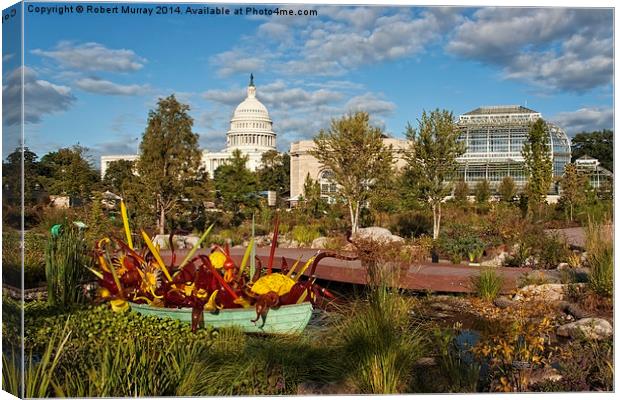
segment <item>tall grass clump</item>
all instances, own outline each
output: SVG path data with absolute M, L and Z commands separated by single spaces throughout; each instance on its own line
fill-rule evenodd
M 303 245 L 311 245 L 312 241 L 320 236 L 320 232 L 316 227 L 312 226 L 300 225 L 296 225 L 292 230 L 291 234 L 293 239 L 299 243 Z
M 472 277 L 472 285 L 478 297 L 484 300 L 491 301 L 495 299 L 501 290 L 503 283 L 503 279 L 493 268 L 487 268 L 482 270 L 479 275 Z
M 591 289 L 596 293 L 604 297 L 611 298 L 613 294 L 613 237 L 612 226 L 610 222 L 601 224 L 589 221 L 586 231 L 586 240 L 587 262 L 591 269 L 589 281 Z
M 81 280 L 84 276 L 85 266 L 89 265 L 91 261 L 84 237 L 77 227 L 65 222 L 59 234 L 50 236 L 45 251 L 45 273 L 47 282 L 48 294 L 48 302 L 54 306 L 65 307 L 78 302 L 81 296 L 81 292 L 79 286 Z
M 339 349 L 341 353 L 340 364 L 341 371 L 345 372 L 345 380 L 353 385 L 358 393 L 367 394 L 386 394 L 401 393 L 407 390 L 413 377 L 411 372 L 415 361 L 422 355 L 423 339 L 421 330 L 410 318 L 411 300 L 390 289 L 383 284 L 370 289 L 366 299 L 355 302 L 345 312 L 346 316 L 335 328 L 335 333 L 340 341 Z

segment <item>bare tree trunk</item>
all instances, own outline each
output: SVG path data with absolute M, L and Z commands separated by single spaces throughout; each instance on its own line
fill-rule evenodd
M 356 232 L 359 228 L 359 220 L 360 208 L 360 204 L 359 201 L 356 205 L 355 212 L 355 230 Z
M 433 216 L 433 239 L 435 240 L 438 238 L 440 226 L 441 212 L 441 206 L 437 204 L 433 204 L 432 206 Z
M 351 227 L 351 233 L 354 234 L 357 230 L 356 222 L 353 207 L 352 203 L 349 199 L 348 204 L 350 213 Z

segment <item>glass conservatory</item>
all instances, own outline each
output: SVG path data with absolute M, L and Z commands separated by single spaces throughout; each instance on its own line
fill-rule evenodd
M 472 190 L 477 181 L 487 180 L 495 189 L 505 176 L 511 176 L 518 188 L 522 188 L 528 181 L 524 169 L 524 159 L 521 153 L 522 147 L 528 133 L 530 125 L 543 116 L 539 112 L 520 106 L 493 106 L 479 108 L 459 116 L 458 125 L 461 133 L 459 139 L 466 144 L 466 152 L 457 159 L 460 165 L 457 178 L 466 180 Z M 554 178 L 559 178 L 563 173 L 566 164 L 570 163 L 570 141 L 565 132 L 559 127 L 547 122 L 549 134 L 549 148 L 552 160 Z M 549 194 L 557 194 L 558 188 L 555 181 L 549 189 Z

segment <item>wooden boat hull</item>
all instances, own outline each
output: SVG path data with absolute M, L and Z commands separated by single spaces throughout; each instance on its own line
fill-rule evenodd
M 245 332 L 254 333 L 283 334 L 293 334 L 302 332 L 308 324 L 312 314 L 312 305 L 308 302 L 298 304 L 286 305 L 270 309 L 264 320 L 260 319 L 255 323 L 250 321 L 256 318 L 255 308 L 223 309 L 216 313 L 204 312 L 204 325 L 218 328 L 237 327 Z M 162 318 L 170 318 L 191 324 L 192 308 L 182 308 L 178 309 L 155 307 L 142 304 L 129 303 L 132 311 L 147 316 L 154 316 Z

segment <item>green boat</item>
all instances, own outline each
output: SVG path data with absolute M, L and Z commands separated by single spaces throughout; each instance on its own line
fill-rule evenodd
M 271 308 L 264 319 L 260 319 L 255 323 L 251 321 L 257 316 L 254 308 L 223 309 L 216 313 L 204 312 L 204 325 L 216 328 L 237 327 L 245 332 L 252 333 L 285 334 L 301 333 L 307 325 L 311 317 L 313 308 L 312 304 L 308 302 L 298 304 L 285 305 L 275 308 Z M 192 319 L 192 308 L 181 308 L 177 309 L 171 308 L 154 307 L 143 304 L 129 303 L 132 311 L 147 316 L 154 316 L 162 318 L 172 318 L 190 324 Z

